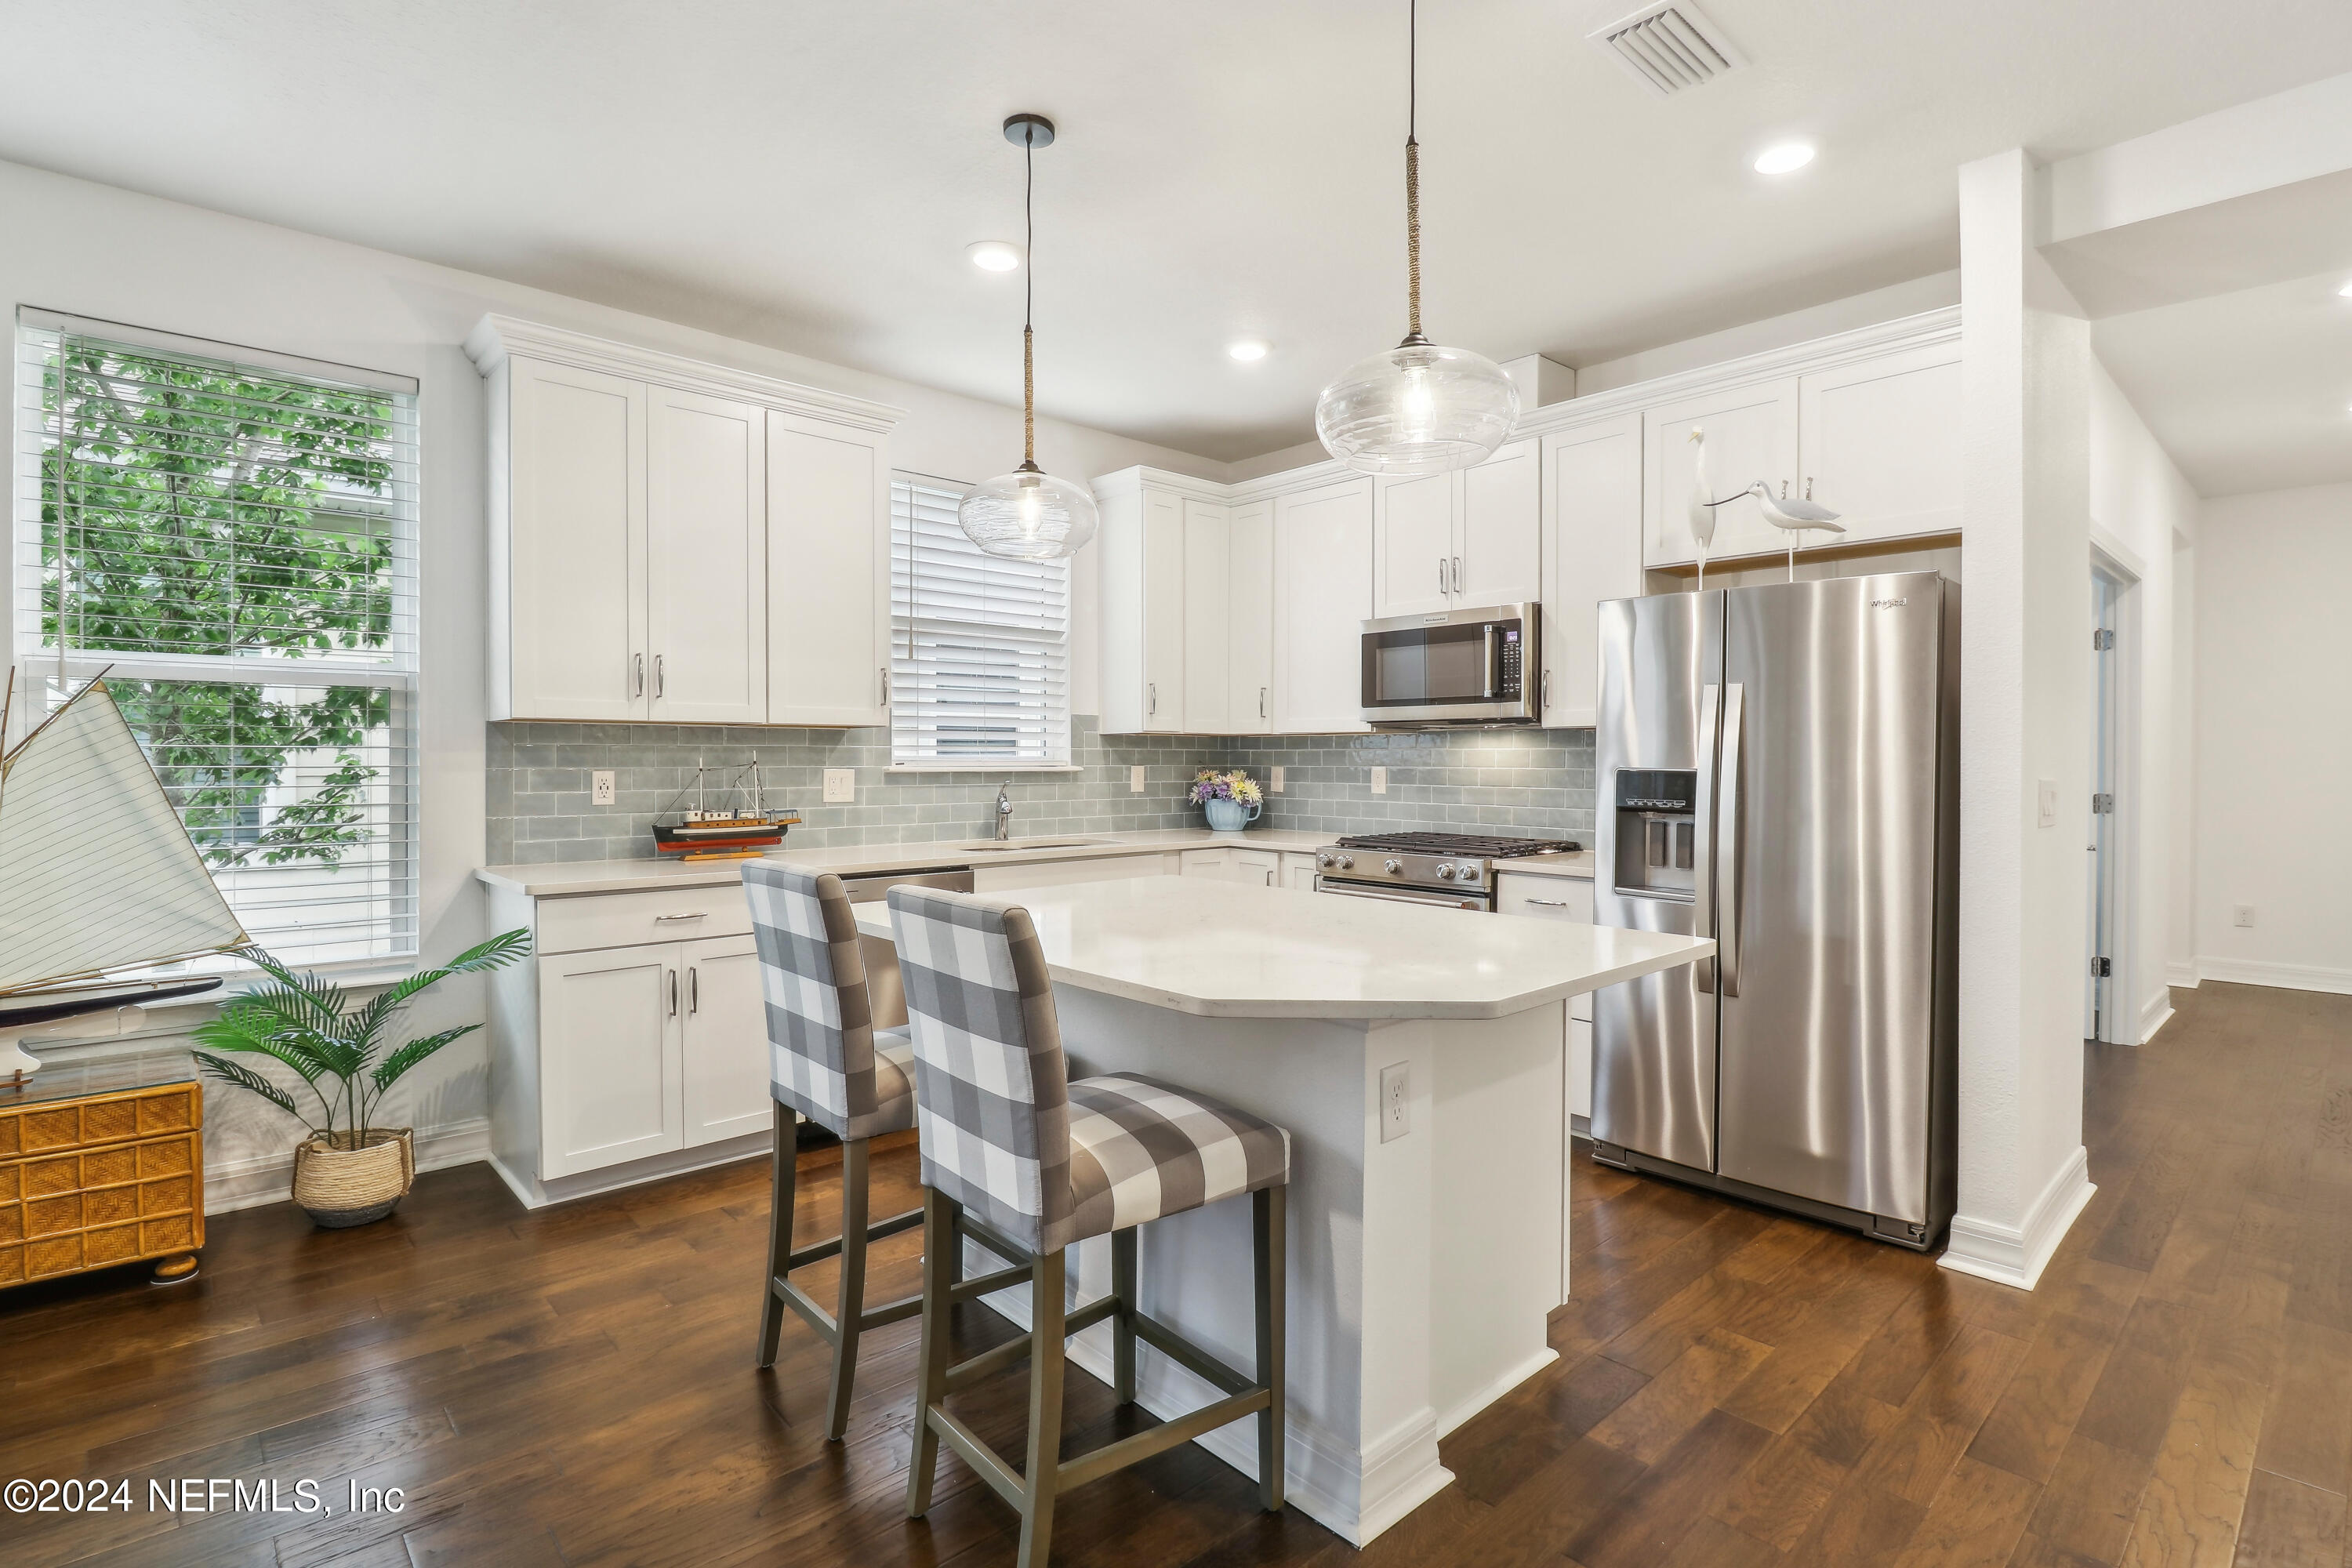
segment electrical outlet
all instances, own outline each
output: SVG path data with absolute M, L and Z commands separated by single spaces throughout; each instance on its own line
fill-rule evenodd
M 2042 779 L 2038 781 L 2038 826 L 2044 828 L 2056 827 L 2059 819 L 2058 789 L 2056 780 Z
M 850 768 L 825 768 L 823 773 L 823 801 L 827 804 L 840 804 L 854 803 L 856 796 L 855 770 Z
M 1130 793 L 1143 793 L 1146 787 L 1146 767 L 1140 763 L 1130 767 L 1129 786 Z
M 1380 1092 L 1381 1113 L 1381 1142 L 1387 1142 L 1405 1135 L 1409 1131 L 1409 1106 L 1410 1100 L 1409 1063 L 1399 1063 L 1382 1069 L 1380 1075 Z
M 609 806 L 615 804 L 615 776 L 613 771 L 599 770 L 592 773 L 592 804 L 601 806 Z
M 2238 904 L 2232 906 L 2231 911 L 2233 927 L 2251 928 L 2255 925 L 2255 907 L 2249 904 Z
M 1285 769 L 1280 764 L 1271 767 L 1269 788 L 1270 793 L 1281 794 L 1285 792 Z
M 1375 766 L 1370 771 L 1370 792 L 1374 795 L 1383 795 L 1387 793 L 1388 782 L 1388 770 L 1383 766 Z

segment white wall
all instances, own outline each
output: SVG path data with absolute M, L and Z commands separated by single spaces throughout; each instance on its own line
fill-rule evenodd
M 2202 978 L 2352 994 L 2352 704 L 2344 689 L 2352 665 L 2352 616 L 2344 606 L 2344 584 L 2352 581 L 2352 484 L 2231 496 L 2203 503 L 2198 536 L 2195 632 L 2197 653 L 2197 967 Z M 2232 925 L 2231 907 L 2253 905 L 2253 927 Z
M 2130 952 L 2115 954 L 2128 1014 L 2129 1032 L 2109 1037 L 2145 1042 L 2169 1016 L 2169 962 L 2174 950 L 2175 877 L 2180 874 L 2179 847 L 2189 831 L 2188 777 L 2176 727 L 2186 720 L 2179 698 L 2189 668 L 2176 645 L 2181 589 L 2179 567 L 2187 563 L 2197 532 L 2199 498 L 2104 367 L 2094 360 L 2091 368 L 2088 434 L 2090 521 L 2093 538 L 2135 577 L 2124 600 L 2125 660 L 2137 675 L 2125 697 L 2137 710 L 2137 755 L 2120 760 L 2120 795 L 2126 844 L 2118 892 L 2129 904 Z
M 894 465 L 957 480 L 984 479 L 1018 462 L 1022 430 L 1019 408 L 991 405 L 442 267 L 0 162 L 0 300 L 413 375 L 421 383 L 423 616 L 421 924 L 426 958 L 446 957 L 485 933 L 474 868 L 482 858 L 485 826 L 483 684 L 485 433 L 480 379 L 458 345 L 478 318 L 494 310 L 877 400 L 906 410 L 891 442 Z M 218 1091 L 209 1097 L 207 1162 L 217 1184 L 283 1191 L 276 1172 L 295 1130 L 246 1096 Z M 442 1152 L 461 1155 L 486 1106 L 483 1048 L 469 1037 L 417 1072 L 389 1111 L 423 1131 L 453 1130 Z M 1223 480 L 1225 464 L 1055 421 L 1039 421 L 1039 461 L 1080 480 L 1139 462 Z M 1093 563 L 1078 562 L 1074 696 L 1079 711 L 1095 711 Z M 483 1017 L 479 984 L 457 981 L 416 1005 L 412 1021 L 418 1033 Z M 5 558 L 0 557 L 0 606 L 13 606 Z M 15 628 L 0 621 L 12 658 Z

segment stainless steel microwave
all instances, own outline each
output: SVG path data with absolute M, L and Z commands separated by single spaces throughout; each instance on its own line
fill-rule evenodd
M 1364 623 L 1361 642 L 1362 718 L 1372 725 L 1423 728 L 1454 724 L 1488 726 L 1537 723 L 1540 718 L 1539 616 L 1536 605 L 1523 604 L 1373 619 Z

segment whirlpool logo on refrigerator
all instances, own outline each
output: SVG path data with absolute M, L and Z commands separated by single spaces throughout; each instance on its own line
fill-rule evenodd
M 1871 607 L 1874 609 L 1890 609 L 1906 606 L 1908 602 L 1907 597 L 1879 598 L 1870 601 Z

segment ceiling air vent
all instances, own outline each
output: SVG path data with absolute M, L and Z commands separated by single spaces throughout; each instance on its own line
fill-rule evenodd
M 1745 65 L 1747 61 L 1719 29 L 1687 0 L 1660 0 L 1589 36 L 1661 97 L 1706 83 Z

